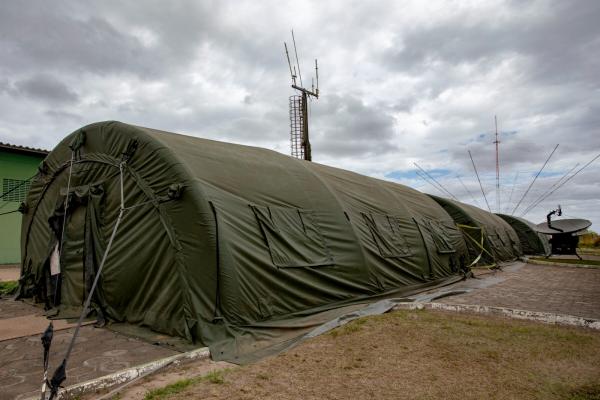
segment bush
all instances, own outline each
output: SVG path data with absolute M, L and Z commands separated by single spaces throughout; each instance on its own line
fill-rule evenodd
M 589 248 L 600 247 L 600 237 L 596 232 L 590 231 L 589 232 L 584 234 L 580 236 L 579 241 L 579 247 L 584 248 Z

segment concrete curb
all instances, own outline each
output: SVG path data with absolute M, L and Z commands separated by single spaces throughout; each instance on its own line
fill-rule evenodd
M 573 267 L 577 268 L 596 269 L 600 269 L 600 265 L 584 264 L 579 264 L 565 263 L 550 261 L 542 261 L 538 260 L 528 259 L 527 263 L 531 264 L 542 265 L 558 266 L 563 267 Z
M 440 310 L 454 312 L 463 312 L 501 316 L 510 318 L 540 322 L 548 324 L 552 324 L 572 326 L 588 328 L 596 330 L 600 330 L 600 320 L 569 315 L 513 309 L 501 307 L 493 307 L 478 305 L 460 305 L 440 303 L 399 303 L 393 308 L 396 310 L 418 310 L 425 309 Z
M 123 384 L 144 375 L 152 372 L 170 364 L 177 364 L 183 361 L 199 360 L 209 358 L 210 354 L 208 347 L 204 347 L 187 352 L 160 359 L 126 369 L 107 375 L 70 386 L 60 390 L 57 397 L 58 400 L 64 400 L 72 398 L 79 395 L 88 394 L 117 385 Z M 29 398 L 26 400 L 39 400 L 39 396 Z
M 578 248 L 577 251 L 578 254 L 583 255 L 600 255 L 600 248 Z

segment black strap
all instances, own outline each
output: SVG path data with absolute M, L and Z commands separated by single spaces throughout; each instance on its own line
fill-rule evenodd
M 41 338 L 41 340 L 44 350 L 44 358 L 43 356 L 44 364 L 44 369 L 46 370 L 48 366 L 49 357 L 49 353 L 52 341 L 53 335 L 53 324 L 51 321 L 47 328 L 43 334 Z
M 49 353 L 52 341 L 53 335 L 53 324 L 51 321 L 42 336 L 41 340 L 43 347 L 44 354 L 43 355 L 43 363 L 44 373 L 42 383 L 41 400 L 45 400 L 46 392 L 46 387 L 50 385 L 47 379 L 49 359 Z
M 29 207 L 25 202 L 21 202 L 17 210 L 18 211 L 22 214 L 26 214 L 29 210 Z
M 57 395 L 62 383 L 66 378 L 66 364 L 67 360 L 65 358 L 55 372 L 49 383 L 50 391 L 51 389 L 49 400 L 53 400 Z

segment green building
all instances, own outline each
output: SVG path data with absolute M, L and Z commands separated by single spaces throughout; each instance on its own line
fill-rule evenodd
M 15 264 L 20 263 L 20 239 L 22 215 L 18 212 L 9 212 L 18 209 L 20 203 L 24 201 L 30 186 L 29 180 L 37 171 L 38 166 L 48 153 L 44 150 L 8 144 L 0 142 L 0 259 L 0 264 Z

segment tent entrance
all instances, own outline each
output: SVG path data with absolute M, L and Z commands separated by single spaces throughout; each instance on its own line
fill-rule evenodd
M 85 225 L 86 207 L 83 205 L 78 205 L 67 210 L 67 218 L 65 224 L 60 262 L 62 277 L 60 303 L 65 306 L 77 307 L 82 305 L 84 300 L 85 290 L 84 284 L 85 278 L 84 258 L 85 256 Z
M 59 252 L 58 256 L 59 262 L 57 267 L 50 263 L 51 280 L 58 283 L 54 290 L 58 290 L 58 296 L 55 296 L 54 307 L 59 305 L 63 308 L 81 308 L 91 288 L 97 267 L 99 262 L 98 258 L 104 248 L 101 228 L 102 222 L 104 191 L 101 185 L 86 185 L 70 188 L 68 195 L 68 203 L 66 207 L 66 219 L 64 209 L 66 189 L 60 192 L 64 193 L 54 214 L 49 221 L 56 235 L 56 242 L 55 251 Z M 61 231 L 64 222 L 64 232 Z

